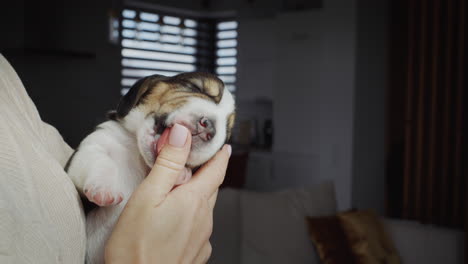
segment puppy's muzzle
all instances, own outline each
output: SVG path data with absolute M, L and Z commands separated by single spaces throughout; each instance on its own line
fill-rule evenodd
M 198 141 L 208 142 L 213 139 L 216 134 L 215 120 L 205 117 L 196 117 L 194 116 L 188 119 L 176 121 L 174 123 L 178 123 L 186 127 L 191 133 L 193 139 L 198 139 Z M 172 127 L 173 123 L 166 125 L 161 125 L 165 123 L 161 118 L 156 118 L 155 121 L 154 131 L 156 135 L 157 134 L 161 135 L 167 127 Z

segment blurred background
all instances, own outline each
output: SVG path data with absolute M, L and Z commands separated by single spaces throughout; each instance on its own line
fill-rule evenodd
M 173 0 L 37 1 L 19 0 L 0 3 L 0 50 L 16 70 L 44 120 L 56 127 L 73 149 L 100 122 L 104 121 L 106 112 L 115 108 L 120 98 L 137 79 L 150 74 L 174 75 L 181 72 L 200 70 L 217 74 L 235 96 L 237 103 L 237 120 L 232 142 L 234 150 L 224 187 L 232 189 L 261 193 L 314 186 L 325 181 L 333 182 L 337 211 L 352 209 L 372 209 L 383 217 L 405 219 L 462 231 L 467 226 L 467 150 L 467 97 L 466 4 L 464 0 L 413 0 L 409 1 L 335 0 Z

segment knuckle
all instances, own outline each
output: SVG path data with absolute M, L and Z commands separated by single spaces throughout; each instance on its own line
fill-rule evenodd
M 221 185 L 224 180 L 224 179 L 226 172 L 226 168 L 219 166 L 218 165 L 214 171 L 215 172 L 217 177 L 216 178 L 216 183 L 219 185 Z
M 212 251 L 212 249 L 213 251 L 212 246 L 210 242 L 208 242 L 206 247 L 205 248 L 205 263 L 208 262 L 209 258 L 211 257 Z
M 185 166 L 186 165 L 179 161 L 172 161 L 174 160 L 164 156 L 160 156 L 156 159 L 155 164 L 155 165 L 163 167 L 173 171 L 178 172 L 182 170 Z
M 213 167 L 208 168 L 203 172 L 209 175 L 206 176 L 209 176 L 210 180 L 211 181 L 213 185 L 220 186 L 223 182 L 224 180 L 225 170 L 222 169 L 217 166 L 213 166 Z
M 154 207 L 157 207 L 159 205 L 166 199 L 167 195 L 163 190 L 159 190 L 157 187 L 151 194 L 152 200 L 154 204 Z
M 224 174 L 219 177 L 217 179 L 216 183 L 218 187 L 221 186 L 221 185 L 224 181 Z
M 210 222 L 207 229 L 207 237 L 210 238 L 213 232 L 213 225 L 211 220 Z
M 206 249 L 206 253 L 208 257 L 212 254 L 212 246 L 210 242 L 208 241 Z

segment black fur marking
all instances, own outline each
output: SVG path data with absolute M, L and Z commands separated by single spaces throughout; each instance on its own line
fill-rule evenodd
M 139 90 L 147 78 L 143 78 L 139 80 L 138 80 L 122 98 L 117 107 L 116 113 L 116 117 L 118 118 L 122 118 L 127 115 L 130 111 L 136 104 L 138 100 L 139 100 L 138 95 Z
M 69 158 L 64 168 L 65 172 L 68 172 L 69 168 L 71 164 L 72 160 L 77 152 L 78 152 L 79 148 L 79 145 L 77 148 L 72 154 Z
M 156 114 L 155 119 L 156 134 L 160 134 L 161 135 L 164 131 L 166 127 L 166 125 L 167 115 L 164 115 L 158 116 Z
M 165 80 L 169 78 L 161 75 L 150 75 L 152 76 L 145 77 L 137 81 L 130 89 L 122 98 L 117 107 L 116 114 L 116 118 L 114 115 L 114 118 L 120 119 L 124 117 L 129 113 L 131 109 L 139 104 L 149 93 L 152 87 L 155 83 L 159 81 Z M 144 92 L 140 91 L 142 89 L 147 89 Z
M 114 111 L 110 111 L 107 113 L 107 117 L 109 120 L 118 121 L 118 116 L 117 111 L 113 110 Z

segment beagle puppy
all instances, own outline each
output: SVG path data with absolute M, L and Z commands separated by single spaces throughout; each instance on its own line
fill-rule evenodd
M 69 160 L 65 168 L 82 197 L 98 206 L 89 212 L 86 217 L 87 245 L 87 263 L 104 263 L 104 246 L 118 218 L 131 194 L 147 175 L 152 167 L 161 148 L 167 140 L 168 128 L 177 123 L 186 127 L 192 133 L 192 145 L 185 169 L 178 177 L 177 184 L 182 184 L 188 181 L 192 174 L 192 170 L 200 166 L 211 158 L 224 144 L 229 139 L 235 118 L 235 105 L 233 97 L 221 80 L 212 74 L 197 72 L 180 74 L 173 77 L 154 75 L 140 79 L 135 83 L 121 100 L 116 110 L 109 113 L 109 120 L 97 126 L 96 130 L 84 139 Z

